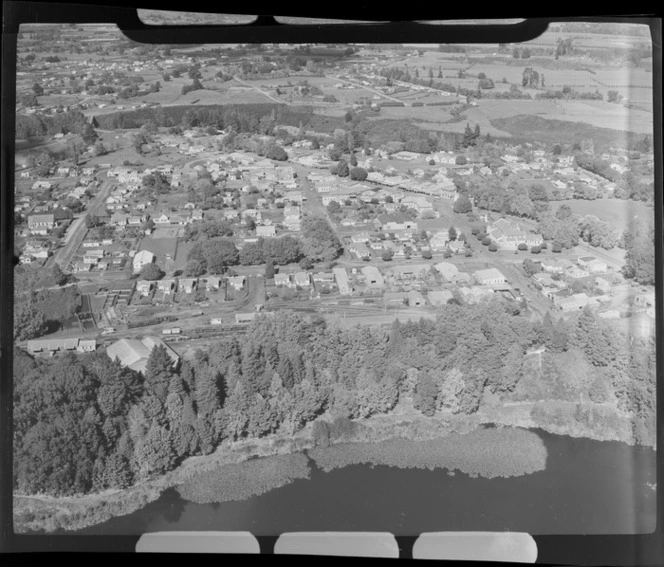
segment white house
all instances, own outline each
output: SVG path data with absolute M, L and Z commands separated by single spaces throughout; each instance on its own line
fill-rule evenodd
M 473 273 L 474 278 L 480 285 L 501 284 L 506 283 L 506 278 L 498 269 L 494 268 L 491 268 L 483 270 L 479 270 Z
M 155 262 L 155 255 L 147 250 L 143 250 L 136 253 L 132 261 L 133 271 L 135 274 L 140 272 L 146 265 Z
M 293 287 L 289 274 L 275 274 L 274 278 L 274 282 L 276 286 L 280 286 Z

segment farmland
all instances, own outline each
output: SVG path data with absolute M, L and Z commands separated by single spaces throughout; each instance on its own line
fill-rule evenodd
M 508 118 L 523 114 L 531 115 L 553 120 L 587 124 L 594 127 L 652 135 L 652 114 L 641 110 L 625 108 L 621 106 L 601 101 L 579 100 L 558 101 L 554 100 L 494 100 L 484 99 L 478 102 L 479 107 L 475 109 L 470 109 L 465 113 L 471 121 L 476 121 L 480 123 Z M 495 127 L 502 129 L 496 123 L 492 122 Z
M 507 131 L 513 136 L 530 140 L 536 140 L 546 143 L 557 143 L 570 144 L 583 139 L 592 138 L 595 144 L 595 148 L 615 146 L 624 144 L 628 140 L 635 141 L 641 137 L 635 133 L 600 127 L 593 126 L 579 122 L 548 119 L 534 115 L 521 114 L 507 118 L 500 118 L 491 120 L 491 124 L 498 129 Z

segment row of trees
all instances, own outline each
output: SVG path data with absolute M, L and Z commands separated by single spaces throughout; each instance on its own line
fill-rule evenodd
M 469 414 L 478 411 L 489 398 L 529 397 L 521 382 L 530 380 L 528 348 L 545 345 L 548 377 L 536 383 L 542 387 L 534 395 L 558 396 L 557 385 L 565 382 L 565 395 L 582 399 L 592 388 L 595 399 L 601 398 L 642 419 L 652 421 L 654 414 L 654 349 L 629 345 L 614 329 L 584 310 L 576 320 L 555 322 L 549 317 L 538 323 L 514 314 L 503 301 L 497 300 L 482 306 L 445 305 L 437 319 L 395 324 L 389 331 L 368 327 L 343 328 L 320 319 L 278 312 L 271 318 L 258 317 L 241 342 L 235 337 L 222 339 L 208 352 L 200 351 L 176 368 L 162 346 L 152 350 L 144 376 L 109 360 L 104 352 L 39 361 L 17 351 L 15 355 L 14 487 L 19 493 L 76 494 L 119 488 L 168 472 L 189 456 L 210 453 L 221 441 L 254 438 L 280 431 L 293 434 L 327 410 L 334 416 L 357 419 L 391 411 L 402 398 L 413 398 L 416 408 L 427 416 L 441 410 Z M 602 388 L 579 378 L 570 380 L 564 366 L 573 359 L 602 381 Z
M 21 114 L 16 116 L 16 135 L 17 139 L 27 139 L 45 136 L 52 136 L 59 133 L 66 134 L 70 133 L 80 135 L 83 140 L 89 144 L 94 142 L 97 137 L 97 135 L 91 123 L 80 110 L 74 109 L 48 116 L 43 116 L 38 114 L 26 115 Z

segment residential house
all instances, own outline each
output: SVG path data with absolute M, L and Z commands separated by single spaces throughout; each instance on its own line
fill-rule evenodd
M 370 241 L 370 234 L 367 232 L 358 232 L 360 233 L 353 234 L 350 238 L 351 242 L 354 243 L 366 243 L 369 239 Z
M 28 216 L 28 229 L 31 234 L 47 235 L 49 230 L 53 229 L 56 225 L 54 218 L 54 214 L 37 214 Z
M 187 294 L 191 294 L 197 288 L 198 282 L 198 278 L 184 278 L 179 281 L 179 288 Z
M 163 292 L 164 295 L 169 295 L 175 292 L 177 288 L 177 280 L 173 278 L 165 279 L 157 281 L 157 291 Z
M 146 280 L 138 280 L 136 286 L 136 292 L 141 294 L 144 297 L 149 295 L 153 290 L 155 286 L 155 282 Z
M 401 213 L 390 213 L 386 214 L 380 215 L 374 221 L 374 225 L 377 230 L 391 231 L 398 230 L 410 230 L 416 228 L 416 222 L 405 215 Z
M 460 287 L 459 289 L 466 303 L 473 304 L 478 303 L 489 298 L 493 297 L 494 293 L 494 289 L 490 287 L 486 286 L 475 286 L 471 287 Z
M 501 284 L 506 283 L 506 278 L 498 269 L 494 268 L 490 268 L 483 270 L 479 270 L 473 273 L 473 275 L 478 284 L 482 285 Z
M 299 287 L 308 287 L 311 285 L 310 274 L 306 272 L 298 272 L 294 274 L 295 285 Z
M 333 272 L 341 295 L 352 295 L 353 289 L 346 270 L 345 268 L 334 268 Z
M 333 273 L 329 272 L 319 272 L 312 275 L 312 279 L 315 284 L 320 284 L 330 286 L 335 286 L 335 277 Z
M 294 283 L 292 283 L 291 279 L 289 274 L 275 274 L 274 279 L 275 286 L 279 286 L 294 287 Z
M 246 282 L 245 276 L 233 276 L 228 278 L 228 283 L 234 290 L 239 291 L 243 289 Z
M 409 306 L 414 307 L 420 307 L 425 305 L 426 301 L 423 295 L 419 291 L 415 290 L 408 291 L 408 302 Z
M 132 261 L 133 271 L 135 274 L 140 272 L 146 265 L 155 262 L 155 256 L 153 253 L 146 250 L 143 250 L 136 253 Z
M 543 235 L 530 233 L 520 228 L 518 223 L 502 218 L 497 221 L 495 221 L 487 233 L 491 240 L 504 249 L 516 249 L 520 243 L 529 246 L 540 246 L 543 242 Z
M 220 289 L 222 280 L 221 276 L 216 276 L 212 275 L 207 277 L 206 283 L 206 287 L 207 291 L 214 291 Z
M 435 306 L 439 306 L 446 305 L 450 299 L 453 299 L 453 293 L 449 290 L 436 290 L 434 291 L 428 291 L 427 297 L 430 303 Z
M 553 298 L 554 304 L 558 306 L 563 312 L 577 311 L 582 309 L 590 302 L 588 297 L 584 292 L 567 296 L 554 295 Z
M 432 235 L 429 241 L 429 245 L 431 250 L 435 251 L 444 250 L 447 246 L 449 242 L 449 235 L 448 231 L 439 231 Z
M 580 266 L 585 268 L 591 273 L 597 273 L 606 272 L 608 268 L 607 264 L 603 261 L 593 257 L 587 256 L 589 257 L 580 257 L 577 261 Z
M 348 248 L 350 252 L 355 254 L 359 258 L 371 258 L 371 252 L 367 246 L 363 243 L 356 243 L 354 244 L 350 244 Z
M 68 351 L 72 352 L 75 350 L 79 352 L 94 352 L 96 349 L 96 339 L 65 338 L 63 339 L 38 339 L 28 341 L 27 350 L 33 354 L 43 352 L 47 352 L 51 354 L 58 351 Z
M 556 260 L 547 259 L 543 259 L 540 263 L 543 271 L 551 273 L 563 273 L 565 269 L 565 265 Z
M 459 274 L 459 270 L 454 264 L 446 262 L 441 262 L 433 266 L 441 275 L 447 282 L 455 282 Z
M 365 278 L 366 285 L 370 287 L 383 288 L 385 283 L 384 279 L 380 271 L 376 267 L 372 266 L 364 266 L 361 271 Z
M 121 212 L 115 211 L 111 216 L 110 223 L 118 227 L 123 227 L 127 225 L 129 217 L 129 215 Z
M 152 219 L 155 224 L 158 225 L 170 225 L 171 221 L 171 220 L 167 214 L 163 213 L 162 214 Z
M 426 277 L 431 266 L 428 264 L 409 264 L 411 265 L 395 266 L 390 270 L 395 279 L 400 280 L 411 280 Z
M 448 247 L 450 251 L 456 254 L 460 253 L 461 252 L 465 249 L 465 242 L 459 240 L 455 240 L 448 243 Z

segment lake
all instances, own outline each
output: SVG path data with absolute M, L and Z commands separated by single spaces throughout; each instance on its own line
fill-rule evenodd
M 656 452 L 649 448 L 629 446 L 618 442 L 604 442 L 554 435 L 537 430 L 548 451 L 546 470 L 508 479 L 473 477 L 457 472 L 453 475 L 444 470 L 402 469 L 384 466 L 352 465 L 328 472 L 312 467 L 310 478 L 295 480 L 290 484 L 244 501 L 202 504 L 184 501 L 175 489 L 166 490 L 158 500 L 138 511 L 76 532 L 55 532 L 70 535 L 136 535 L 152 531 L 216 530 L 247 530 L 258 536 L 275 535 L 290 531 L 385 531 L 404 536 L 429 531 L 465 530 L 522 531 L 534 535 L 647 533 L 655 529 L 656 491 L 648 485 L 656 482 Z

